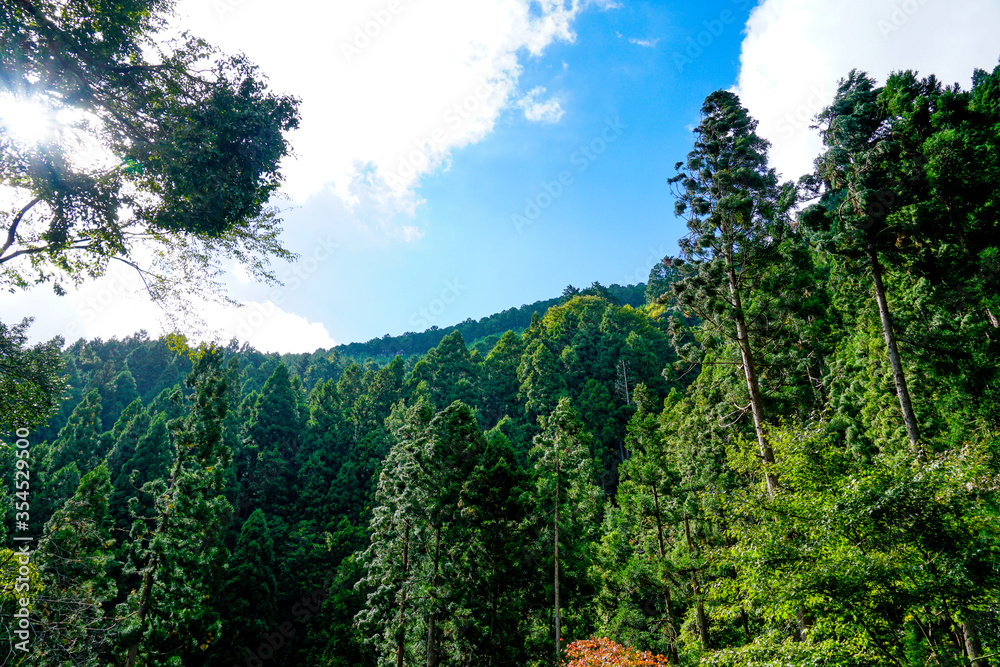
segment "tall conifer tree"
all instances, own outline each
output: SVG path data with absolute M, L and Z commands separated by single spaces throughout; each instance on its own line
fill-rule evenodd
M 686 215 L 689 234 L 681 240 L 680 278 L 673 283 L 673 290 L 682 311 L 700 318 L 706 335 L 736 345 L 746 386 L 748 402 L 770 492 L 774 494 L 778 481 L 770 469 L 775 459 L 764 428 L 768 420 L 765 395 L 761 385 L 762 340 L 779 337 L 790 303 L 800 296 L 796 285 L 782 279 L 796 275 L 795 259 L 802 260 L 804 252 L 790 226 L 789 212 L 795 201 L 795 188 L 790 184 L 779 185 L 777 173 L 767 163 L 768 142 L 756 134 L 756 123 L 732 92 L 718 91 L 707 96 L 702 108 L 702 120 L 696 130 L 695 146 L 686 163 L 677 162 L 678 175 L 669 180 L 677 189 L 676 214 Z
M 223 438 L 223 422 L 228 408 L 221 350 L 210 348 L 201 351 L 186 384 L 192 391 L 189 415 L 178 422 L 173 422 L 175 451 L 169 479 L 153 481 L 147 488 L 155 494 L 155 525 L 149 533 L 136 523 L 137 556 L 141 564 L 141 584 L 117 610 L 123 626 L 122 646 L 125 667 L 151 666 L 179 660 L 183 662 L 203 653 L 218 641 L 221 633 L 220 620 L 210 601 L 221 583 L 217 575 L 228 557 L 221 539 L 231 517 L 232 507 L 225 497 L 226 471 L 232 458 Z
M 107 468 L 102 465 L 83 477 L 76 492 L 52 517 L 47 523 L 35 557 L 41 568 L 41 591 L 35 607 L 39 617 L 31 644 L 32 665 L 56 667 L 69 664 L 93 667 L 105 664 L 113 635 L 113 620 L 106 617 L 105 608 L 115 597 L 117 590 L 112 572 L 116 567 L 110 546 L 114 543 L 110 531 L 111 524 L 108 512 L 108 499 L 112 488 Z

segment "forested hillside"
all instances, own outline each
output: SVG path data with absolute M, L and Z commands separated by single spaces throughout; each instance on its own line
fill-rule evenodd
M 238 357 L 241 370 L 241 386 L 245 392 L 259 391 L 278 364 L 284 364 L 292 375 L 299 376 L 307 393 L 324 380 L 338 380 L 347 367 L 354 364 L 366 369 L 377 369 L 400 356 L 408 373 L 420 357 L 437 347 L 446 336 L 458 331 L 470 349 L 485 358 L 507 331 L 521 333 L 531 324 L 533 315 L 545 313 L 551 307 L 577 296 L 598 296 L 612 304 L 638 307 L 655 298 L 645 284 L 605 287 L 596 283 L 583 290 L 568 285 L 562 296 L 506 310 L 481 319 L 443 328 L 434 327 L 418 334 L 411 333 L 374 339 L 366 343 L 351 343 L 306 354 L 264 353 L 232 340 L 226 349 L 226 355 Z M 57 413 L 34 433 L 39 440 L 55 440 L 76 406 L 90 390 L 97 390 L 103 404 L 102 422 L 109 430 L 124 407 L 137 397 L 147 405 L 162 392 L 181 384 L 193 365 L 184 354 L 177 354 L 178 345 L 186 346 L 186 339 L 173 337 L 152 341 L 144 331 L 120 340 L 79 340 L 64 348 L 62 361 L 69 385 Z M 651 275 L 654 290 L 663 288 L 662 268 L 656 268 Z
M 490 524 L 462 534 L 447 532 L 441 553 L 474 546 L 489 533 L 491 554 L 517 570 L 496 574 L 504 596 L 518 597 L 524 613 L 535 598 L 538 632 L 545 629 L 545 505 L 530 498 L 532 438 L 542 432 L 536 417 L 549 414 L 568 396 L 580 414 L 562 403 L 578 436 L 586 432 L 587 483 L 597 484 L 590 498 L 613 494 L 625 446 L 625 427 L 635 408 L 637 385 L 645 401 L 662 402 L 672 385 L 660 372 L 673 359 L 663 321 L 593 295 L 572 296 L 532 321 L 523 336 L 507 331 L 486 357 L 468 349 L 457 331 L 408 367 L 400 356 L 381 368 L 340 361 L 336 354 L 311 361 L 232 348 L 188 355 L 170 350 L 166 341 L 138 337 L 119 341 L 80 341 L 66 350 L 74 407 L 54 436 L 33 446 L 32 532 L 49 535 L 70 506 L 81 508 L 83 488 L 100 498 L 100 508 L 89 508 L 83 522 L 90 544 L 91 565 L 50 584 L 50 592 L 65 588 L 65 595 L 45 599 L 54 616 L 39 637 L 54 659 L 75 655 L 63 645 L 79 630 L 78 656 L 109 661 L 124 639 L 107 628 L 98 635 L 72 627 L 84 619 L 124 618 L 157 600 L 141 637 L 142 648 L 182 656 L 183 664 L 240 664 L 294 608 L 302 625 L 275 657 L 276 664 L 363 664 L 378 652 L 354 617 L 365 610 L 366 582 L 381 578 L 375 567 L 396 567 L 389 556 L 397 547 L 363 553 L 385 517 L 378 482 L 397 474 L 388 462 L 422 453 L 397 451 L 408 434 L 444 427 L 455 445 L 470 439 L 445 477 L 422 480 L 430 485 L 459 485 L 453 492 L 478 496 L 462 502 L 493 514 Z M 416 546 L 428 533 L 413 515 L 411 571 L 430 566 Z M 183 561 L 184 582 L 170 580 L 166 554 Z M 487 637 L 498 647 L 524 628 L 514 621 L 502 635 Z M 165 630 L 193 613 L 197 610 L 177 638 Z M 60 559 L 71 555 L 49 539 L 38 558 L 58 547 Z M 474 595 L 484 582 L 472 577 L 466 595 Z M 209 595 L 196 604 L 188 585 Z M 151 589 L 144 590 L 145 572 L 152 572 Z M 106 553 L 98 547 L 103 542 L 117 545 Z M 444 456 L 452 445 L 436 442 Z M 598 528 L 595 513 L 587 530 Z
M 405 357 L 417 354 L 425 354 L 440 343 L 444 337 L 456 331 L 460 332 L 471 347 L 486 355 L 505 332 L 510 331 L 520 333 L 529 326 L 533 313 L 543 313 L 561 301 L 577 294 L 588 294 L 600 296 L 618 305 L 631 305 L 635 308 L 646 304 L 645 284 L 622 286 L 615 284 L 605 287 L 596 281 L 592 286 L 581 290 L 571 285 L 566 288 L 562 296 L 508 309 L 475 321 L 470 318 L 456 325 L 441 328 L 433 326 L 423 332 L 407 332 L 398 336 L 387 335 L 362 343 L 351 343 L 338 346 L 332 350 L 343 356 L 362 362 L 369 359 L 385 364 L 397 355 Z
M 881 85 L 852 71 L 818 119 L 825 146 L 814 173 L 797 184 L 779 182 L 755 123 L 734 93 L 719 91 L 706 98 L 691 151 L 670 180 L 688 230 L 678 254 L 653 267 L 641 305 L 599 287 L 572 289 L 521 325 L 512 310 L 447 333 L 425 354 L 383 357 L 395 345 L 418 349 L 420 336 L 307 355 L 266 355 L 237 345 L 188 347 L 181 337 L 75 342 L 64 353 L 69 390 L 52 425 L 29 433 L 28 457 L 14 446 L 3 449 L 5 531 L 38 536 L 26 575 L 6 547 L 0 614 L 11 620 L 21 606 L 13 585 L 19 573 L 31 581 L 31 652 L 15 665 L 374 665 L 555 665 L 573 642 L 597 636 L 686 665 L 990 665 L 1000 646 L 1000 67 L 975 74 L 970 91 L 900 72 Z M 31 462 L 30 518 L 18 516 L 15 471 L 21 458 Z M 592 658 L 572 665 L 641 665 L 640 658 Z

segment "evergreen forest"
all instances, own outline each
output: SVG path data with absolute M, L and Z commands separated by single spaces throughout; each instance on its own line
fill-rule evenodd
M 1000 662 L 1000 70 L 976 71 L 968 90 L 903 71 L 880 84 L 863 72 L 850 71 L 815 121 L 825 144 L 812 173 L 795 183 L 779 180 L 753 118 L 732 91 L 707 96 L 689 153 L 666 175 L 688 232 L 642 285 L 567 287 L 561 296 L 476 322 L 297 355 L 264 353 L 244 344 L 194 344 L 181 335 L 29 344 L 28 322 L 0 324 L 2 524 L 0 528 L 0 651 L 4 664 L 40 667 L 344 667 L 617 665 L 985 667 Z M 292 109 L 247 83 L 241 89 L 279 125 L 294 125 Z M 194 208 L 175 220 L 165 208 L 153 222 L 165 229 L 204 219 L 198 198 L 180 194 Z M 260 192 L 231 206 L 264 213 Z M 16 536 L 33 536 L 28 558 Z

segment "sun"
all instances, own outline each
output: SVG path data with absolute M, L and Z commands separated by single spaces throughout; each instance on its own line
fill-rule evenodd
M 0 135 L 7 135 L 19 143 L 36 144 L 44 143 L 52 139 L 56 133 L 55 128 L 56 123 L 50 110 L 44 105 L 35 100 L 28 98 L 14 96 L 7 94 L 0 94 Z
M 74 168 L 89 171 L 111 168 L 120 161 L 100 140 L 100 121 L 91 113 L 75 107 L 54 108 L 51 101 L 22 96 L 0 90 L 0 144 L 6 141 L 22 149 L 31 149 L 44 146 L 47 150 L 56 152 Z

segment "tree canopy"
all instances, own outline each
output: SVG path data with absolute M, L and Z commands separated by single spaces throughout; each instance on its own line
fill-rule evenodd
M 10 122 L 0 124 L 0 182 L 4 203 L 0 213 L 0 283 L 10 291 L 49 281 L 60 294 L 66 285 L 104 274 L 113 260 L 138 270 L 152 299 L 162 301 L 179 295 L 178 285 L 211 293 L 219 288 L 220 258 L 238 259 L 259 279 L 275 280 L 267 265 L 268 258 L 292 256 L 278 243 L 279 215 L 269 202 L 281 184 L 279 161 L 290 152 L 286 134 L 298 125 L 297 99 L 268 91 L 266 79 L 243 55 L 225 56 L 197 37 L 167 33 L 170 0 L 130 0 L 126 2 L 15 0 L 0 6 L 0 106 L 32 110 L 49 124 L 42 135 L 28 136 Z

